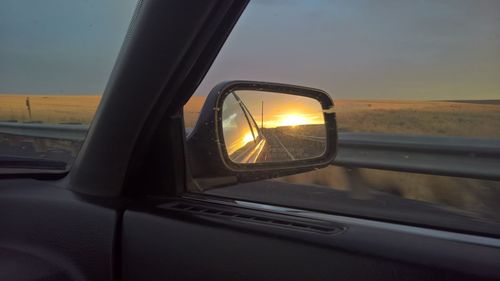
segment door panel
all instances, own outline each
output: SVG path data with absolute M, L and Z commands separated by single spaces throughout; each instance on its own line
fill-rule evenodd
M 228 208 L 218 204 L 190 200 L 180 202 L 172 201 L 149 205 L 145 204 L 125 212 L 123 224 L 122 249 L 122 277 L 126 280 L 333 280 L 475 280 L 499 277 L 494 268 L 494 260 L 500 259 L 500 252 L 496 249 L 444 239 L 383 229 L 358 223 L 349 223 L 348 219 L 336 223 L 343 231 L 328 233 L 321 233 L 290 227 L 282 222 L 288 219 L 276 219 L 276 212 L 233 207 Z M 486 262 L 482 263 L 469 263 L 471 256 Z M 249 213 L 261 213 L 252 222 Z M 179 204 L 192 207 L 173 208 Z M 261 217 L 272 218 L 266 221 Z

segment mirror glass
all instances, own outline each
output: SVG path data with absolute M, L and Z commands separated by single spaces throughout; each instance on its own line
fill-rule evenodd
M 294 161 L 321 157 L 326 151 L 326 129 L 322 107 L 318 100 L 307 97 L 281 93 L 250 90 L 232 91 L 224 100 L 222 110 L 222 125 L 224 141 L 229 159 L 236 163 L 257 163 Z

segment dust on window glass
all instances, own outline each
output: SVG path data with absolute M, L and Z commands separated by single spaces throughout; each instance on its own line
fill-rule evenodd
M 195 94 L 184 108 L 186 128 L 193 128 L 206 95 L 218 82 L 230 80 L 249 80 L 275 82 L 307 86 L 324 90 L 334 99 L 340 136 L 347 133 L 370 133 L 411 136 L 440 137 L 486 141 L 500 150 L 500 2 L 495 0 L 469 1 L 391 1 L 385 0 L 319 1 L 252 1 L 249 5 Z M 383 201 L 390 197 L 413 202 L 428 204 L 480 221 L 500 221 L 500 183 L 495 181 L 344 167 L 331 166 L 320 170 L 281 178 L 276 181 L 319 187 L 364 202 Z M 303 204 L 311 208 L 313 202 Z M 265 197 L 253 198 L 264 201 Z
M 124 38 L 135 8 L 137 0 L 75 1 L 53 0 L 40 1 L 34 0 L 26 1 L 8 0 L 2 2 L 0 13 L 0 99 L 0 157 L 23 157 L 58 161 L 67 168 L 76 155 L 90 123 L 91 123 Z

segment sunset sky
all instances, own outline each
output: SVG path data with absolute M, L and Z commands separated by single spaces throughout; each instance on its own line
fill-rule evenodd
M 196 94 L 207 95 L 212 87 L 223 80 L 259 80 L 303 85 L 326 90 L 336 99 L 500 99 L 500 1 L 496 0 L 331 0 L 303 1 L 262 0 L 251 2 Z M 2 2 L 0 15 L 0 93 L 98 94 L 102 92 L 127 29 L 136 1 L 130 0 L 92 0 L 71 2 L 64 0 L 27 1 L 7 0 Z
M 241 99 L 250 112 L 259 127 L 261 127 L 262 115 L 262 102 L 264 102 L 264 127 L 271 128 L 281 126 L 289 126 L 313 124 L 324 124 L 323 110 L 320 103 L 316 100 L 311 98 L 286 94 L 268 92 L 246 91 L 236 91 L 236 93 Z

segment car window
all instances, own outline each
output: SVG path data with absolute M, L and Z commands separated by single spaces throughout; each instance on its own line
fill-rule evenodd
M 222 110 L 222 119 L 224 130 L 223 132 L 226 143 L 226 147 L 228 154 L 231 159 L 236 159 L 243 149 L 255 142 L 259 134 L 250 125 L 249 117 L 240 103 L 242 101 L 233 93 L 227 97 Z
M 356 157 L 357 164 L 339 163 L 317 170 L 235 187 L 208 188 L 203 192 L 231 198 L 349 214 L 387 220 L 430 225 L 441 227 L 445 225 L 471 232 L 477 225 L 493 223 L 497 228 L 500 221 L 500 182 L 495 179 L 471 177 L 464 174 L 442 175 L 442 167 L 432 165 L 432 159 L 439 160 L 437 155 L 444 150 L 459 151 L 468 157 L 486 157 L 476 164 L 479 171 L 500 169 L 498 158 L 500 148 L 500 2 L 495 0 L 469 1 L 414 1 L 358 0 L 354 1 L 251 1 L 204 79 L 184 110 L 186 128 L 194 127 L 202 104 L 209 91 L 222 80 L 247 80 L 283 83 L 312 87 L 327 91 L 334 101 L 339 135 L 338 159 L 346 155 Z M 410 161 L 419 156 L 430 164 L 419 167 L 429 172 L 417 173 L 405 167 L 405 159 Z M 390 171 L 378 168 L 380 163 L 389 163 L 394 155 L 401 158 Z M 407 147 L 433 149 L 434 153 L 421 154 L 416 150 L 407 154 Z M 390 154 L 365 150 L 368 144 L 373 144 L 372 149 L 384 147 Z M 458 158 L 448 166 L 460 166 L 462 160 Z M 374 153 L 371 162 L 362 162 Z
M 137 0 L 75 1 L 51 0 L 44 1 L 30 0 L 26 1 L 8 0 L 2 2 L 0 13 L 0 100 L 0 169 L 48 169 L 67 170 L 76 156 L 90 124 L 93 118 L 131 20 Z

